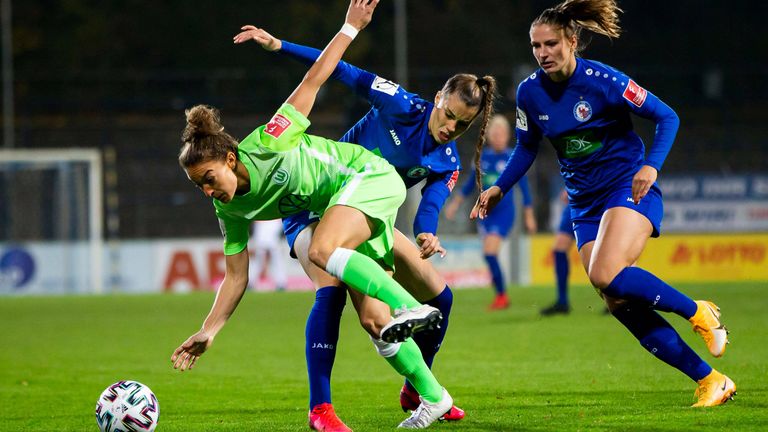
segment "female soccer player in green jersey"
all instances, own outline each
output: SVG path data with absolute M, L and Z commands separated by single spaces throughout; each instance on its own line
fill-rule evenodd
M 255 220 L 269 220 L 308 210 L 322 215 L 312 240 L 309 256 L 313 263 L 360 292 L 384 302 L 395 311 L 395 317 L 382 328 L 380 340 L 375 341 L 379 350 L 396 371 L 413 383 L 421 397 L 421 405 L 399 427 L 413 429 L 426 427 L 450 410 L 454 400 L 432 375 L 410 335 L 414 332 L 435 326 L 441 319 L 440 311 L 430 306 L 422 305 L 390 276 L 394 267 L 393 240 L 396 211 L 405 198 L 405 186 L 394 168 L 384 160 L 360 146 L 337 142 L 304 133 L 311 123 L 307 118 L 320 88 L 330 75 L 356 34 L 369 23 L 378 0 L 351 0 L 344 25 L 309 70 L 300 84 L 267 124 L 258 128 L 240 143 L 223 130 L 216 109 L 199 105 L 187 111 L 187 126 L 183 133 L 179 161 L 191 181 L 213 200 L 224 238 L 226 273 L 212 307 L 201 328 L 174 351 L 171 360 L 175 368 L 192 368 L 234 311 L 247 286 L 248 258 L 247 243 L 250 223 Z M 239 35 L 234 38 L 235 43 L 242 42 Z

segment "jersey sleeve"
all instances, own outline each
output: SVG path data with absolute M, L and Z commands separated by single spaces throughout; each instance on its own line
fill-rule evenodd
M 428 176 L 426 184 L 422 190 L 422 198 L 419 204 L 414 221 L 413 230 L 415 235 L 422 233 L 427 233 L 436 234 L 438 226 L 439 213 L 451 192 L 455 186 L 459 176 L 459 170 L 443 174 L 439 174 Z
M 216 212 L 219 222 L 220 229 L 224 238 L 224 243 L 223 247 L 225 255 L 234 255 L 240 253 L 247 247 L 250 231 L 250 223 L 248 220 L 229 217 L 223 212 L 217 208 Z
M 656 96 L 639 85 L 625 74 L 618 72 L 618 79 L 610 84 L 607 93 L 607 97 L 613 105 L 623 107 L 641 117 L 654 121 L 656 125 L 654 139 L 644 164 L 650 165 L 659 172 L 671 148 L 680 124 L 679 118 L 673 110 Z
M 378 109 L 388 113 L 407 112 L 410 108 L 410 100 L 413 96 L 394 82 L 378 76 L 370 72 L 340 60 L 331 76 L 332 78 L 341 82 L 352 89 L 359 96 L 366 99 L 370 104 Z M 282 40 L 282 48 L 278 52 L 289 56 L 309 65 L 313 64 L 320 55 L 322 51 Z
M 535 122 L 529 120 L 529 114 L 525 105 L 524 98 L 523 83 L 518 87 L 517 98 L 518 104 L 516 112 L 516 145 L 511 154 L 503 171 L 495 183 L 505 195 L 520 180 L 531 166 L 536 157 L 542 136 L 542 132 Z
M 268 123 L 259 129 L 259 138 L 261 145 L 274 151 L 286 151 L 298 146 L 300 144 L 302 136 L 311 123 L 304 115 L 299 112 L 290 104 L 284 103 Z

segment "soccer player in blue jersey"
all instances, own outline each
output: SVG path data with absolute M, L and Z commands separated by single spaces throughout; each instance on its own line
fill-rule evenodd
M 383 157 L 394 166 L 408 189 L 426 179 L 413 227 L 418 247 L 395 229 L 395 279 L 410 290 L 418 300 L 441 310 L 443 320 L 438 331 L 413 336 L 427 364 L 431 365 L 445 335 L 454 295 L 443 278 L 426 259 L 437 253 L 446 254 L 436 235 L 439 212 L 456 183 L 461 166 L 455 140 L 464 133 L 477 117 L 482 117 L 475 153 L 479 154 L 484 142 L 485 129 L 492 112 L 496 85 L 492 76 L 477 77 L 469 74 L 459 74 L 450 78 L 436 95 L 433 102 L 407 91 L 396 83 L 341 61 L 332 76 L 366 99 L 373 108 L 339 140 L 361 145 Z M 316 298 L 306 325 L 306 352 L 310 389 L 310 427 L 320 430 L 348 430 L 336 414 L 331 403 L 330 379 L 337 345 L 340 319 L 346 300 L 346 289 L 339 281 L 309 261 L 307 252 L 318 220 L 317 215 L 305 212 L 284 219 L 284 228 L 291 250 L 315 285 Z M 314 63 L 320 54 L 319 50 L 277 39 L 262 29 L 247 25 L 244 29 L 266 50 L 283 54 L 309 64 Z M 380 334 L 376 322 L 386 322 L 381 316 L 389 316 L 389 309 L 382 303 L 349 291 L 363 327 L 374 336 Z M 416 410 L 419 406 L 419 396 L 410 382 L 406 381 L 399 396 L 403 410 Z M 459 420 L 464 417 L 464 411 L 454 406 L 442 419 Z M 387 357 L 387 352 L 377 346 L 378 353 Z
M 690 321 L 694 331 L 702 337 L 713 357 L 723 356 L 727 342 L 727 331 L 720 321 L 720 311 L 712 302 L 693 300 L 642 268 L 633 267 L 643 250 L 649 237 L 659 237 L 663 212 L 662 197 L 656 179 L 679 127 L 679 120 L 674 111 L 657 97 L 620 71 L 598 62 L 581 58 L 577 54 L 584 48 L 580 33 L 584 29 L 613 38 L 619 36 L 618 14 L 620 10 L 614 0 L 568 0 L 544 11 L 533 21 L 530 30 L 530 42 L 534 56 L 540 67 L 519 85 L 517 95 L 517 143 L 504 172 L 493 186 L 484 192 L 469 216 L 484 218 L 523 175 L 534 161 L 541 138 L 546 136 L 556 149 L 570 201 L 572 219 L 579 252 L 591 283 L 599 290 L 612 314 L 656 357 L 679 370 L 698 383 L 695 407 L 720 405 L 733 397 L 736 390 L 734 382 L 701 359 L 680 337 L 673 327 L 655 311 L 672 312 Z M 631 113 L 652 121 L 657 125 L 654 140 L 646 158 L 644 144 L 632 128 Z
M 499 263 L 498 256 L 502 243 L 514 223 L 515 217 L 515 203 L 513 194 L 507 194 L 504 198 L 489 215 L 478 223 L 479 231 L 483 239 L 483 255 L 490 271 L 495 293 L 495 297 L 488 309 L 492 310 L 508 309 L 509 304 L 503 272 Z M 453 198 L 446 207 L 445 211 L 447 219 L 452 220 L 462 202 L 476 189 L 482 190 L 492 186 L 503 170 L 509 157 L 511 150 L 508 146 L 511 136 L 511 128 L 507 119 L 502 115 L 495 115 L 491 120 L 488 127 L 487 136 L 488 145 L 481 154 L 482 185 L 478 185 L 472 176 L 461 187 L 461 193 Z M 527 178 L 523 177 L 518 184 L 522 193 L 524 212 L 524 221 L 527 232 L 531 234 L 535 233 L 537 228 L 533 210 L 531 196 Z
M 570 304 L 568 294 L 568 277 L 570 269 L 568 254 L 574 243 L 575 239 L 571 217 L 571 211 L 568 199 L 567 191 L 563 190 L 560 196 L 561 201 L 565 204 L 561 213 L 560 222 L 555 237 L 552 250 L 557 290 L 557 298 L 554 304 L 542 309 L 540 312 L 542 316 L 549 316 L 559 314 L 566 314 L 570 313 Z

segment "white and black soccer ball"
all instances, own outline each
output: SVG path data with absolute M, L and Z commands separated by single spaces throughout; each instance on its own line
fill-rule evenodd
M 106 388 L 97 401 L 95 413 L 97 423 L 101 432 L 121 432 L 154 431 L 157 425 L 159 416 L 159 404 L 156 397 L 149 387 L 138 382 L 125 380 L 113 384 Z

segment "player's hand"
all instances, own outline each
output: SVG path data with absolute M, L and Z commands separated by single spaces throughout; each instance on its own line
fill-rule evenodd
M 439 253 L 441 258 L 445 256 L 447 252 L 440 244 L 438 237 L 436 235 L 429 233 L 421 233 L 416 236 L 416 241 L 420 248 L 420 257 L 423 259 L 427 259 L 434 255 L 434 254 Z
M 197 360 L 210 346 L 213 341 L 213 337 L 201 330 L 191 336 L 180 346 L 176 349 L 171 357 L 174 369 L 179 369 L 183 371 L 187 369 L 192 369 Z
M 643 197 L 644 198 L 656 180 L 658 173 L 656 169 L 648 165 L 644 165 L 635 175 L 632 182 L 632 195 L 633 201 L 637 205 Z
M 351 0 L 347 13 L 345 22 L 355 27 L 356 29 L 360 30 L 364 29 L 371 20 L 373 12 L 380 0 Z
M 492 211 L 502 198 L 504 194 L 498 186 L 492 186 L 481 193 L 470 214 L 470 219 L 474 220 L 478 218 L 484 219 L 488 213 Z
M 258 43 L 264 49 L 271 52 L 280 50 L 282 47 L 282 41 L 274 37 L 263 29 L 250 25 L 244 25 L 241 29 L 242 31 L 233 37 L 234 43 L 238 44 L 246 42 L 252 39 Z

